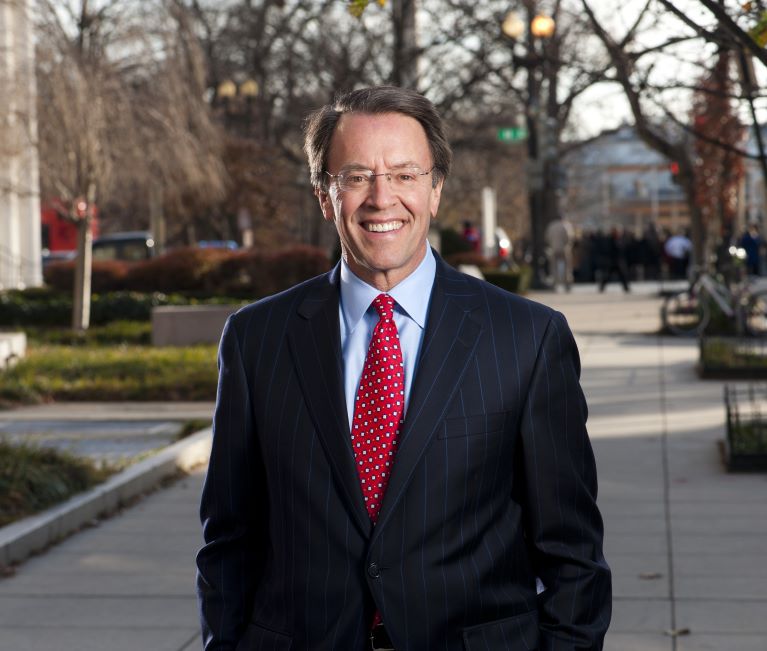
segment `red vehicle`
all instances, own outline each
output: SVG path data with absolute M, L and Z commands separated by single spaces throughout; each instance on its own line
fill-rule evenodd
M 77 247 L 77 225 L 64 217 L 50 204 L 43 204 L 41 209 L 42 231 L 42 248 L 49 253 L 55 253 L 74 252 Z M 94 238 L 98 237 L 99 233 L 98 215 L 94 214 L 91 223 L 91 231 Z

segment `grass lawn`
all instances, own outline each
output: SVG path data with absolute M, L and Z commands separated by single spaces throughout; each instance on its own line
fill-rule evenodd
M 214 400 L 217 382 L 216 346 L 200 346 L 181 348 L 158 348 L 136 345 L 102 346 L 68 346 L 43 344 L 30 347 L 25 358 L 14 367 L 0 374 L 0 403 L 6 406 L 54 401 L 135 401 Z
M 46 448 L 41 448 L 25 445 L 16 445 L 0 440 L 0 527 L 45 509 L 65 500 L 75 494 L 86 490 L 103 481 L 113 472 L 113 468 L 97 466 L 89 460 L 76 457 L 68 453 Z
M 107 326 L 95 327 L 80 335 L 64 329 L 33 329 L 28 331 L 29 344 L 26 356 L 13 367 L 0 373 L 0 407 L 55 401 L 158 401 L 214 400 L 217 378 L 216 357 L 217 347 L 213 345 L 159 348 L 148 345 L 150 324 L 131 322 L 118 322 Z

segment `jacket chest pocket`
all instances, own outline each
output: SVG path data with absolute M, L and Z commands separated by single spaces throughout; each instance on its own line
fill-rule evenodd
M 496 413 L 473 415 L 464 417 L 446 418 L 438 434 L 439 439 L 457 438 L 460 437 L 490 435 L 501 432 L 505 429 L 509 412 L 496 412 Z

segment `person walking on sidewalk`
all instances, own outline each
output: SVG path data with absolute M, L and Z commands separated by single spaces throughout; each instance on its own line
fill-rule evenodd
M 451 269 L 427 244 L 427 231 L 436 214 L 452 158 L 441 118 L 428 99 L 411 90 L 377 86 L 346 93 L 309 116 L 305 142 L 312 182 L 325 220 L 336 225 L 343 257 L 333 271 L 240 310 L 228 320 L 222 336 L 212 452 L 200 506 L 205 542 L 197 557 L 197 585 L 205 650 L 330 650 L 601 649 L 611 613 L 611 578 L 602 552 L 603 526 L 596 504 L 597 482 L 594 458 L 586 429 L 586 404 L 579 382 L 579 360 L 573 336 L 562 314 Z
M 547 226 L 545 238 L 549 251 L 550 265 L 550 271 L 554 288 L 563 287 L 566 291 L 570 291 L 573 283 L 573 246 L 575 238 L 574 230 L 571 223 L 561 215 Z
M 606 286 L 614 274 L 617 277 L 626 293 L 630 292 L 628 276 L 628 256 L 627 252 L 628 240 L 624 230 L 619 226 L 613 226 L 609 234 L 602 239 L 601 247 L 600 282 L 599 291 L 604 292 Z

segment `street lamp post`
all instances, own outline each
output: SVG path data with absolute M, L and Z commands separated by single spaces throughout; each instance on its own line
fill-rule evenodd
M 513 11 L 507 15 L 502 25 L 502 30 L 515 44 L 525 35 L 525 55 L 521 57 L 513 55 L 514 64 L 526 68 L 526 111 L 528 170 L 527 180 L 530 222 L 531 260 L 533 275 L 531 284 L 533 288 L 542 288 L 546 286 L 543 275 L 542 264 L 544 253 L 544 230 L 551 211 L 551 198 L 545 195 L 552 190 L 546 181 L 551 178 L 552 163 L 548 151 L 541 147 L 542 141 L 546 144 L 549 126 L 547 107 L 542 106 L 540 99 L 541 80 L 540 73 L 545 62 L 544 54 L 537 45 L 554 34 L 555 22 L 550 16 L 537 13 L 534 0 L 526 2 L 526 22 Z

